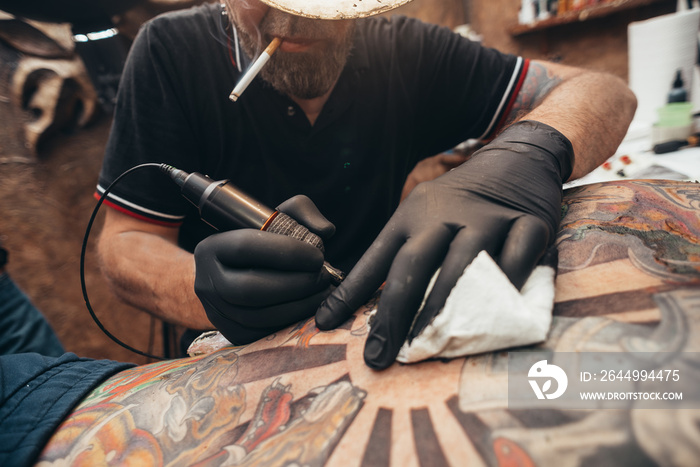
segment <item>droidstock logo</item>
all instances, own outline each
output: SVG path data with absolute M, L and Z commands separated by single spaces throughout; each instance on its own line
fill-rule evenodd
M 546 360 L 541 360 L 532 365 L 528 373 L 528 378 L 537 378 L 528 380 L 534 392 L 538 399 L 557 399 L 564 393 L 568 385 L 568 379 L 566 373 L 559 366 L 552 364 L 548 364 Z M 550 393 L 553 379 L 557 384 L 555 391 Z M 541 388 L 537 380 L 544 380 Z

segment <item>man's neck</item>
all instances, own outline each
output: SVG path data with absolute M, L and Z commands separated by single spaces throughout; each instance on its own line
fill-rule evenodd
M 312 127 L 315 123 L 330 95 L 335 86 L 335 82 L 330 90 L 321 96 L 315 98 L 307 99 L 298 98 L 294 96 L 289 96 L 293 101 L 299 105 L 304 112 Z

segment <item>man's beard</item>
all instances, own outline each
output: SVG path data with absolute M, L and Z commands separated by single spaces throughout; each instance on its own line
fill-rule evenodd
M 262 35 L 286 35 L 308 39 L 319 39 L 323 42 L 315 44 L 311 51 L 288 53 L 278 50 L 272 56 L 269 62 L 264 66 L 259 75 L 281 93 L 303 99 L 309 99 L 321 96 L 328 92 L 336 82 L 345 65 L 353 44 L 354 22 L 343 37 L 337 37 L 337 32 L 325 28 L 318 20 L 296 17 L 288 17 L 282 24 L 269 14 L 260 25 L 261 33 L 255 30 L 255 35 L 239 27 L 238 32 L 242 48 L 248 56 L 254 59 L 266 44 L 261 44 Z

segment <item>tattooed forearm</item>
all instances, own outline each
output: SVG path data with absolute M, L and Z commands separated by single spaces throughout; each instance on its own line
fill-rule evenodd
M 535 62 L 531 62 L 521 89 L 517 96 L 511 111 L 506 118 L 506 124 L 509 124 L 521 118 L 528 112 L 538 106 L 545 98 L 558 84 L 562 82 L 562 78 L 553 73 L 541 64 Z

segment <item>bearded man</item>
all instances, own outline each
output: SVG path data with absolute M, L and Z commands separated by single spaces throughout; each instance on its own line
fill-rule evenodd
M 443 28 L 402 17 L 376 17 L 406 0 L 379 1 L 226 0 L 223 5 L 211 4 L 160 16 L 144 26 L 134 43 L 122 79 L 113 126 L 98 187 L 99 195 L 125 170 L 144 162 L 161 162 L 230 182 L 269 206 L 277 206 L 324 239 L 325 252 L 291 238 L 252 229 L 217 232 L 201 220 L 171 181 L 155 170 L 135 172 L 114 187 L 106 201 L 109 206 L 99 246 L 105 272 L 121 298 L 165 320 L 199 330 L 216 327 L 234 344 L 251 342 L 315 313 L 318 327 L 327 330 L 342 324 L 385 281 L 379 308 L 364 350 L 366 363 L 379 370 L 394 362 L 435 271 L 441 270 L 424 305 L 428 315 L 438 313 L 463 270 L 481 250 L 489 252 L 516 287 L 520 287 L 554 239 L 558 227 L 563 181 L 586 174 L 613 154 L 625 134 L 635 109 L 635 98 L 622 81 L 611 76 L 505 54 L 478 45 Z M 431 181 L 421 183 L 399 206 L 404 180 L 418 162 L 472 138 L 488 143 L 461 166 Z M 236 102 L 227 97 L 246 69 L 273 38 L 281 38 L 279 49 Z M 323 266 L 324 260 L 350 273 L 337 290 Z

